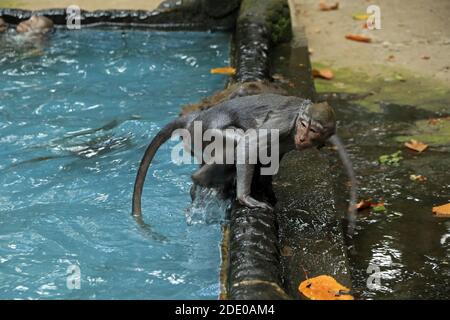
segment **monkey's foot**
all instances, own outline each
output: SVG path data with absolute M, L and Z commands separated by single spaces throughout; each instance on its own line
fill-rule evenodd
M 273 210 L 272 206 L 264 202 L 259 201 L 255 199 L 250 196 L 243 196 L 245 197 L 238 198 L 239 202 L 243 205 L 250 208 L 259 208 L 271 211 Z

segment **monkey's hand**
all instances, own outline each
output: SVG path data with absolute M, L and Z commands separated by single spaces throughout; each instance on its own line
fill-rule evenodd
M 238 201 L 243 205 L 250 208 L 259 208 L 271 211 L 273 211 L 273 207 L 268 204 L 264 202 L 259 201 L 247 195 L 248 196 L 245 196 L 238 198 Z

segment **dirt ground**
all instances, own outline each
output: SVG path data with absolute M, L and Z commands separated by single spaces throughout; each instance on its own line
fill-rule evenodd
M 371 75 L 376 73 L 379 65 L 396 68 L 403 68 L 409 70 L 413 74 L 441 80 L 450 87 L 450 29 L 448 25 L 448 18 L 450 14 L 450 1 L 444 0 L 425 1 L 421 0 L 376 0 L 370 1 L 362 0 L 340 1 L 338 10 L 328 11 L 320 11 L 319 6 L 319 0 L 289 0 L 294 9 L 297 22 L 304 25 L 309 45 L 313 52 L 311 57 L 313 62 L 325 63 L 335 68 L 350 67 Z M 352 18 L 354 14 L 366 13 L 366 8 L 372 4 L 379 5 L 381 13 L 381 30 L 368 30 L 363 28 L 365 21 L 359 21 Z M 345 39 L 345 34 L 361 34 L 369 36 L 373 39 L 372 43 L 362 43 Z M 334 4 L 336 0 L 322 0 L 329 4 Z
M 83 9 L 87 10 L 110 9 L 133 9 L 152 10 L 156 8 L 163 0 L 115 0 L 103 1 L 81 0 L 40 0 L 6 1 L 0 0 L 0 7 L 18 8 L 34 10 L 53 8 L 62 8 L 67 7 L 70 5 L 77 5 Z

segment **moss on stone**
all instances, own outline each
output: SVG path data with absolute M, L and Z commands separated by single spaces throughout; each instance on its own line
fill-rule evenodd
M 380 112 L 380 102 L 392 103 L 404 105 L 412 105 L 425 110 L 436 112 L 449 112 L 450 88 L 444 84 L 437 80 L 420 77 L 406 70 L 389 68 L 385 66 L 371 66 L 373 72 L 369 74 L 358 69 L 342 68 L 334 68 L 324 63 L 313 63 L 313 68 L 328 68 L 332 69 L 335 76 L 333 80 L 329 80 L 315 79 L 315 85 L 318 93 L 328 92 L 370 94 L 357 102 L 371 112 Z
M 275 44 L 291 40 L 292 35 L 292 31 L 290 17 L 290 12 L 287 0 L 243 0 L 241 5 L 239 18 L 241 21 L 248 20 L 266 25 L 270 31 L 271 41 Z
M 450 118 L 446 118 L 440 120 L 433 124 L 428 121 L 430 120 L 422 120 L 415 122 L 414 126 L 409 129 L 407 135 L 403 135 L 395 137 L 395 140 L 399 142 L 405 142 L 411 139 L 415 139 L 435 147 L 444 146 L 450 146 Z

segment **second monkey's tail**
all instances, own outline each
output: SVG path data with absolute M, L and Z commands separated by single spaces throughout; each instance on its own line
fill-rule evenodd
M 141 201 L 143 189 L 144 184 L 148 169 L 156 153 L 160 146 L 170 139 L 173 132 L 177 129 L 185 128 L 187 124 L 187 121 L 185 117 L 181 117 L 183 118 L 178 118 L 168 124 L 155 136 L 146 150 L 140 164 L 135 181 L 132 202 L 132 215 L 137 218 L 140 218 L 142 214 L 141 209 Z

